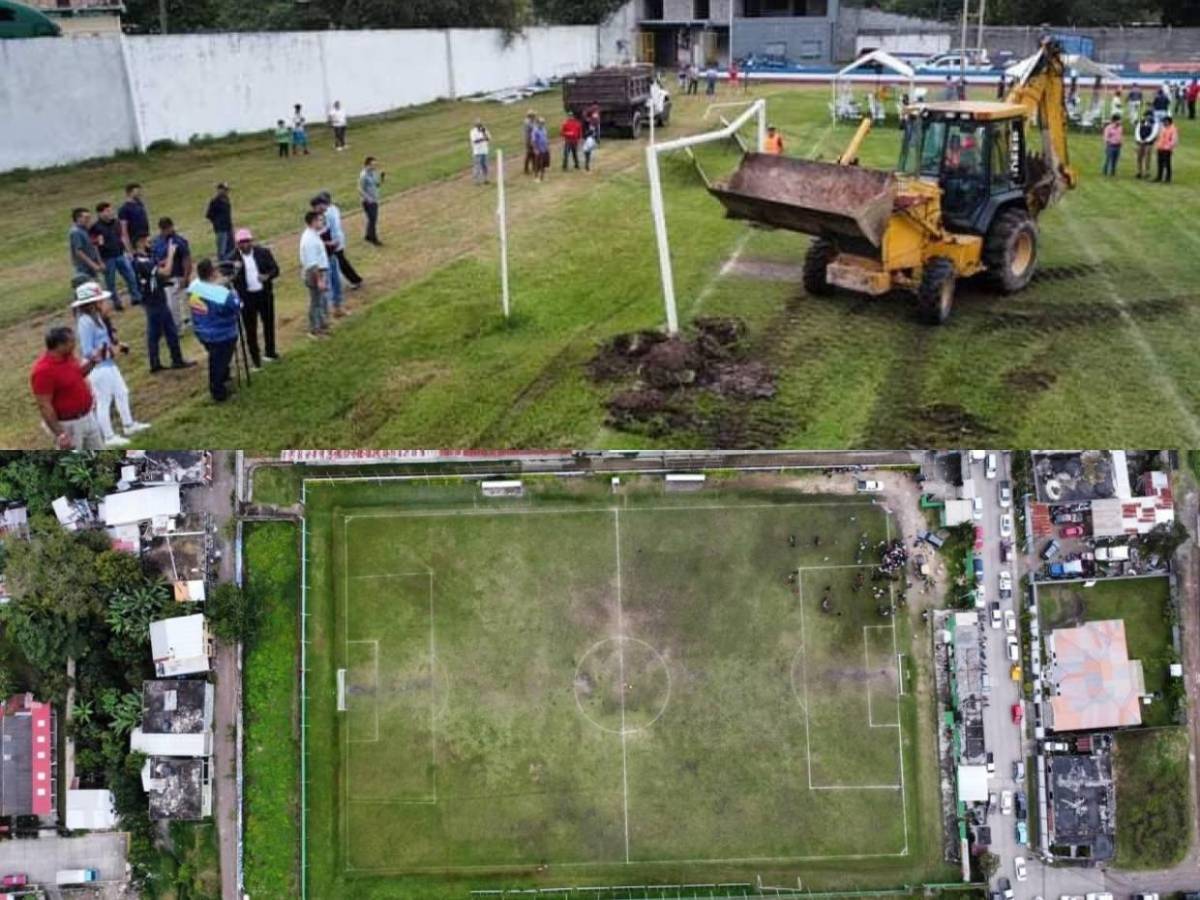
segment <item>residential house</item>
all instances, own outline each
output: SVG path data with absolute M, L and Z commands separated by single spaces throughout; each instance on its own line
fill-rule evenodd
M 0 703 L 0 816 L 34 815 L 53 824 L 57 816 L 57 801 L 56 718 L 51 704 L 34 700 L 32 693 L 15 695 Z
M 145 762 L 141 773 L 143 788 L 148 793 L 150 818 L 155 821 L 170 820 L 194 821 L 203 819 L 212 815 L 212 779 L 211 758 L 182 758 L 152 757 Z
M 213 651 L 213 642 L 203 613 L 155 621 L 150 624 L 151 650 L 157 676 L 174 677 L 208 672 Z
M 212 730 L 214 693 L 213 685 L 206 681 L 190 679 L 162 679 L 143 682 L 143 715 L 141 725 L 132 731 L 130 738 L 131 750 L 153 756 L 198 757 L 211 755 L 213 748 Z

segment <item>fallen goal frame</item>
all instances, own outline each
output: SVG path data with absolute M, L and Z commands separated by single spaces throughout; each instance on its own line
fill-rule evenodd
M 666 313 L 668 335 L 676 335 L 679 328 L 668 232 L 667 228 L 659 162 L 660 155 L 706 143 L 724 140 L 734 136 L 750 119 L 756 119 L 756 148 L 759 153 L 764 151 L 767 131 L 766 100 L 760 98 L 750 103 L 747 109 L 719 130 L 659 143 L 650 142 L 646 148 L 646 159 L 651 197 L 651 209 L 654 223 L 664 304 Z

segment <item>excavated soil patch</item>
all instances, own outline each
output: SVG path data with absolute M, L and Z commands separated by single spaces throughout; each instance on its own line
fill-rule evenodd
M 710 418 L 712 403 L 745 404 L 773 397 L 776 391 L 776 373 L 764 362 L 750 355 L 745 324 L 740 320 L 721 317 L 697 318 L 690 335 L 668 337 L 658 332 L 642 331 L 619 335 L 604 343 L 587 366 L 590 377 L 598 383 L 613 383 L 619 387 L 608 402 L 608 425 L 623 430 L 659 437 L 672 431 L 701 429 Z

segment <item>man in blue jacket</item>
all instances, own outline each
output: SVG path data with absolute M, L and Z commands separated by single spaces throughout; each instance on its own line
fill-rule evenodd
M 210 393 L 215 402 L 222 402 L 228 398 L 227 382 L 230 376 L 230 366 L 238 342 L 238 325 L 241 303 L 236 293 L 227 286 L 212 260 L 205 258 L 196 267 L 197 277 L 188 287 L 188 303 L 196 336 L 208 351 Z

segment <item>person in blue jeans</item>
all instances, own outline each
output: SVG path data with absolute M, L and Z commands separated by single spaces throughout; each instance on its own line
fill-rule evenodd
M 209 364 L 208 370 L 210 394 L 215 402 L 222 402 L 227 399 L 231 365 L 238 341 L 238 325 L 241 313 L 241 303 L 236 293 L 226 285 L 216 265 L 211 259 L 205 258 L 198 263 L 196 270 L 197 277 L 188 287 L 188 301 L 195 333 L 208 352 Z
M 185 360 L 182 354 L 177 330 L 168 304 L 165 283 L 169 278 L 174 262 L 175 246 L 168 248 L 168 257 L 160 263 L 155 262 L 150 252 L 148 235 L 140 235 L 135 242 L 132 264 L 142 299 L 142 306 L 146 316 L 146 328 L 148 359 L 150 371 L 154 375 L 164 370 L 160 355 L 160 345 L 165 340 L 170 356 L 172 369 L 182 369 L 194 366 L 195 362 Z
M 120 310 L 123 306 L 118 295 L 116 277 L 119 272 L 126 285 L 131 303 L 136 306 L 142 300 L 129 255 L 133 249 L 125 244 L 121 224 L 111 203 L 104 201 L 96 204 L 97 220 L 90 228 L 90 235 L 99 252 L 104 271 L 107 292 L 112 295 L 113 308 Z

